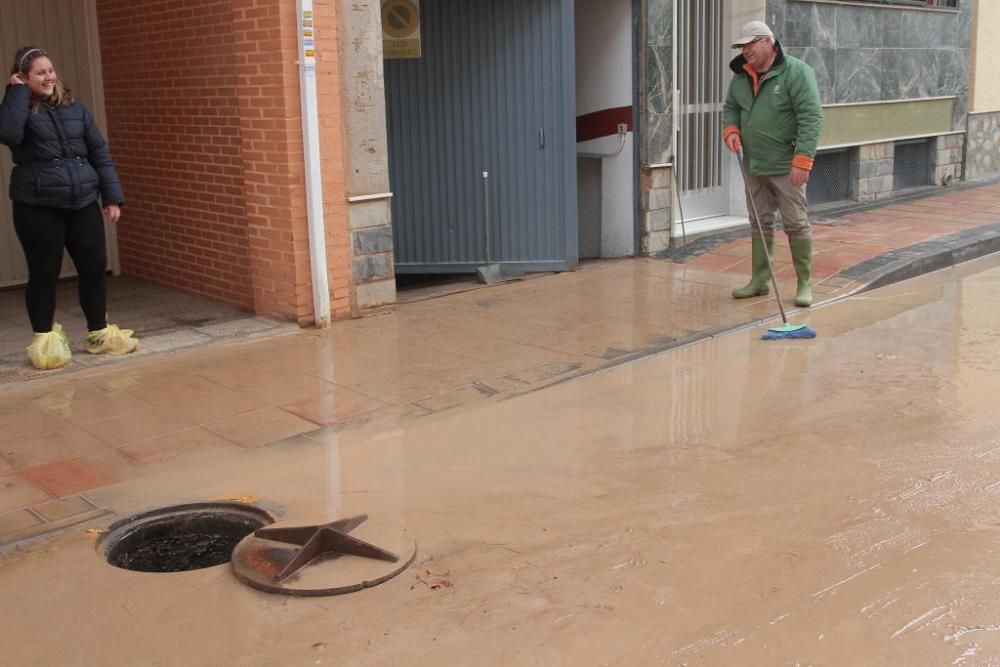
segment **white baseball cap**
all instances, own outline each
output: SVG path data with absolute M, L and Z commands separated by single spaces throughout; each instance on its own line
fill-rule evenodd
M 768 37 L 773 39 L 774 36 L 772 31 L 764 21 L 755 20 L 747 23 L 741 28 L 740 35 L 732 44 L 732 49 L 738 49 L 756 39 L 763 37 Z

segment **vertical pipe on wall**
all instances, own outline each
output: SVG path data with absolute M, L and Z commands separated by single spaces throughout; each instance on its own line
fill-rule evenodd
M 681 167 L 686 164 L 686 152 L 681 133 L 682 109 L 683 101 L 681 80 L 685 75 L 686 59 L 684 55 L 685 35 L 678 30 L 678 26 L 683 24 L 681 18 L 684 11 L 683 2 L 678 2 L 673 13 L 673 36 L 672 43 L 674 48 L 673 59 L 673 109 L 674 123 L 673 130 L 674 148 L 672 169 L 677 169 L 677 183 L 685 183 L 685 172 Z
M 697 62 L 695 79 L 696 83 L 695 94 L 695 111 L 694 118 L 696 126 L 695 131 L 695 166 L 694 185 L 695 189 L 700 190 L 703 182 L 704 160 L 703 112 L 704 98 L 705 50 L 705 45 L 699 41 L 704 32 L 703 28 L 704 18 L 704 0 L 696 0 L 695 14 L 696 18 L 696 37 L 692 40 L 692 44 L 697 50 Z
M 675 238 L 679 219 L 678 215 L 681 193 L 681 186 L 683 175 L 681 167 L 685 162 L 685 154 L 681 140 L 680 128 L 681 114 L 681 78 L 684 72 L 683 51 L 684 36 L 677 27 L 682 24 L 681 17 L 685 4 L 679 0 L 675 0 L 672 13 L 672 82 L 671 90 L 672 94 L 673 124 L 672 131 L 673 137 L 672 163 L 670 167 L 674 175 L 671 200 L 670 231 L 671 239 Z
M 705 117 L 708 126 L 705 130 L 710 148 L 708 152 L 709 158 L 708 176 L 705 185 L 710 188 L 715 188 L 715 171 L 718 164 L 714 145 L 715 141 L 716 114 L 715 79 L 719 74 L 719 45 L 716 41 L 716 29 L 719 19 L 719 14 L 717 10 L 718 0 L 709 0 L 708 28 L 709 32 L 708 41 L 708 83 L 705 96 L 711 104 Z
M 330 324 L 331 304 L 330 300 L 321 172 L 317 94 L 313 0 L 297 0 L 297 7 L 301 108 L 303 135 L 308 234 L 315 327 L 324 327 Z
M 642 191 L 642 165 L 646 155 L 645 142 L 647 124 L 643 117 L 646 113 L 645 91 L 647 87 L 642 84 L 642 73 L 646 71 L 645 53 L 648 40 L 644 31 L 645 19 L 645 4 L 639 0 L 631 0 L 631 17 L 632 88 L 633 152 L 632 156 L 633 228 L 633 255 L 637 256 L 644 253 L 642 244 L 644 228 L 643 204 L 639 195 Z

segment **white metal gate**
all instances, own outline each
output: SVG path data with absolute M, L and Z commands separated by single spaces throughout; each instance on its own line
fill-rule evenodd
M 676 136 L 676 165 L 684 213 L 687 220 L 696 220 L 729 214 L 729 169 L 725 161 L 724 147 L 721 137 L 721 120 L 728 79 L 728 61 L 733 55 L 724 38 L 725 14 L 725 0 L 677 0 L 676 50 L 678 85 Z
M 17 49 L 26 45 L 38 46 L 50 53 L 59 74 L 90 109 L 102 130 L 106 128 L 97 33 L 95 0 L 0 0 L 0 71 L 6 77 Z M 7 192 L 12 165 L 9 148 L 0 145 L 0 287 L 18 285 L 27 281 L 27 269 L 11 220 L 11 205 Z M 109 268 L 117 265 L 117 251 L 113 229 L 108 225 Z M 64 260 L 62 275 L 75 275 L 72 263 L 67 256 Z

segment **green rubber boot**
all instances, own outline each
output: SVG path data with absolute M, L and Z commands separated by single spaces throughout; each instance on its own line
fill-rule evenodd
M 790 246 L 793 262 L 797 277 L 797 291 L 795 301 L 795 306 L 806 307 L 811 306 L 813 301 L 811 286 L 812 240 L 808 241 L 790 241 Z
M 745 287 L 734 289 L 732 293 L 733 298 L 740 299 L 766 295 L 769 293 L 769 282 L 771 275 L 767 257 L 765 253 L 764 244 L 758 236 L 753 236 L 752 241 L 752 275 L 750 281 Z M 774 241 L 773 237 L 766 237 L 767 251 L 773 256 Z

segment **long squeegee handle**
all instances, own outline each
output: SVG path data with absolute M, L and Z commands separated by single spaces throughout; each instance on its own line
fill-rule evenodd
M 750 203 L 752 215 L 754 221 L 761 239 L 761 243 L 768 265 L 777 304 L 784 324 L 788 326 L 788 320 L 782 303 L 774 268 L 773 260 L 766 244 L 763 230 L 752 194 L 749 189 L 749 181 L 747 175 L 742 148 L 740 148 L 737 153 L 738 162 L 743 180 L 748 202 Z

